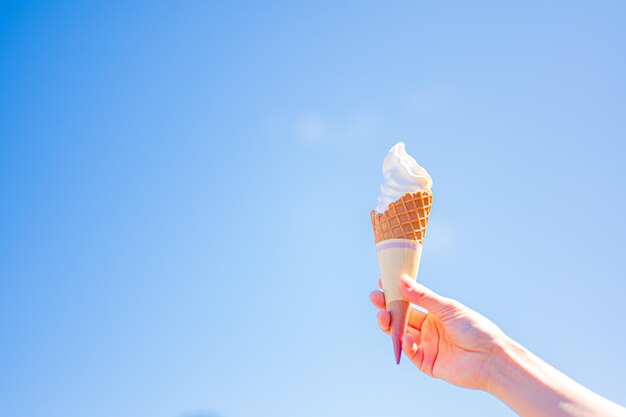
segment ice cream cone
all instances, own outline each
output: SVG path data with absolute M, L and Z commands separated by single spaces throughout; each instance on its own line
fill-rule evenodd
M 406 330 L 410 305 L 401 293 L 399 281 L 401 276 L 406 274 L 416 279 L 421 258 L 422 246 L 432 202 L 432 195 L 427 192 L 421 191 L 414 193 L 407 193 L 399 199 L 390 204 L 386 211 L 378 214 L 372 211 L 371 215 L 377 250 L 377 255 L 383 288 L 385 295 L 386 305 L 391 317 L 391 332 L 396 360 L 399 364 L 402 345 L 402 338 Z

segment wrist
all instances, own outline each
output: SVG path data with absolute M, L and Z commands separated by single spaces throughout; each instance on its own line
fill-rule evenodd
M 485 390 L 493 395 L 502 398 L 506 393 L 510 389 L 520 382 L 520 379 L 526 379 L 529 375 L 529 368 L 531 360 L 531 355 L 523 346 L 506 336 L 496 343 L 493 353 L 490 358 L 485 386 Z

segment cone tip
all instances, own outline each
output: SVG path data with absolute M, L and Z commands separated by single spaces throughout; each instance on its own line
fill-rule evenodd
M 405 301 L 393 301 L 387 306 L 391 316 L 391 334 L 395 356 L 396 363 L 399 365 L 402 351 L 402 340 L 407 326 L 409 303 Z
M 396 364 L 399 365 L 401 358 L 402 347 L 402 343 L 401 339 L 394 339 L 394 348 Z

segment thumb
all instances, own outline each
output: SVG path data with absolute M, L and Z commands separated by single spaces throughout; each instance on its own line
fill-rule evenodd
M 441 296 L 417 282 L 409 276 L 405 274 L 400 278 L 400 287 L 403 294 L 409 302 L 410 302 L 424 308 L 440 317 L 455 309 L 457 304 L 454 300 Z

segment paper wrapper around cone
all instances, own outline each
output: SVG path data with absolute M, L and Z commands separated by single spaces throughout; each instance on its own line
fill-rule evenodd
M 409 313 L 409 302 L 405 299 L 400 290 L 400 277 L 406 274 L 416 279 L 421 258 L 422 246 L 432 202 L 432 194 L 425 192 L 408 193 L 389 205 L 388 209 L 382 214 L 371 212 L 372 224 L 375 236 L 379 267 L 385 295 L 386 305 L 391 317 L 390 324 L 396 359 L 396 363 L 399 363 L 402 348 L 401 341 L 406 329 Z
M 390 239 L 380 242 L 377 246 L 377 256 L 385 297 L 386 305 L 391 317 L 390 326 L 396 361 L 399 364 L 402 348 L 402 338 L 405 332 L 408 319 L 409 303 L 401 293 L 399 280 L 402 275 L 406 274 L 416 279 L 419 267 L 422 249 L 422 244 L 413 240 L 403 239 Z
M 419 267 L 422 249 L 422 243 L 406 239 L 388 239 L 377 244 L 377 255 L 380 273 L 387 304 L 394 301 L 406 301 L 400 290 L 400 276 L 407 274 L 416 280 Z

